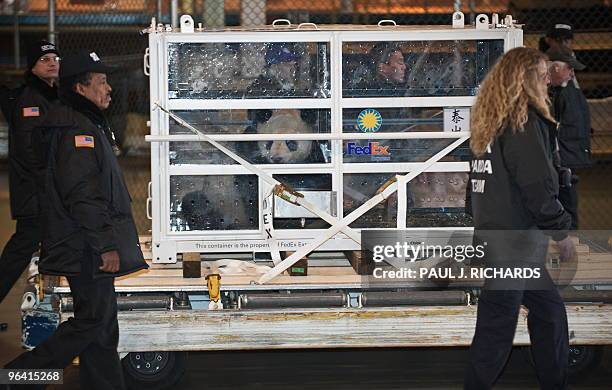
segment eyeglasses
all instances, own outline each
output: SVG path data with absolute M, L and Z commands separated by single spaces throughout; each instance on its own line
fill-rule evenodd
M 50 61 L 57 62 L 58 62 L 62 59 L 59 57 L 43 57 L 39 58 L 39 61 L 43 63 L 52 62 Z

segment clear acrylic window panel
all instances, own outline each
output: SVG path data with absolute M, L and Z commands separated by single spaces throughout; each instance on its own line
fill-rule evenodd
M 409 182 L 407 186 L 407 204 L 406 227 L 464 227 L 473 226 L 472 218 L 466 211 L 466 191 L 469 176 L 467 172 L 424 172 L 419 175 Z
M 343 163 L 369 163 L 373 164 L 388 163 L 424 162 L 454 142 L 457 139 L 437 138 L 426 138 L 422 139 L 394 139 L 358 140 L 347 140 L 343 141 Z M 469 160 L 470 153 L 468 148 L 470 144 L 466 141 L 438 161 L 442 162 L 465 161 Z
M 342 46 L 343 97 L 453 96 L 474 96 L 485 75 L 499 57 L 503 54 L 504 40 L 451 40 L 442 41 L 348 42 Z M 380 62 L 388 65 L 381 69 Z
M 343 174 L 343 208 L 344 216 L 346 216 L 378 193 L 376 191 L 382 191 L 383 185 L 390 179 L 396 176 L 396 173 L 359 173 L 355 174 Z M 397 228 L 397 192 L 394 192 L 389 198 L 375 206 L 351 224 L 350 227 L 357 228 Z
M 293 98 L 327 98 L 331 97 L 330 82 L 330 48 L 327 42 L 291 42 L 289 43 L 168 43 L 168 95 L 170 99 L 222 99 Z
M 259 230 L 258 201 L 258 179 L 256 175 L 181 175 L 170 177 L 170 231 L 251 230 Z
M 472 226 L 472 221 L 465 208 L 468 173 L 464 172 L 423 172 L 407 184 L 407 204 L 406 227 L 455 227 Z M 343 202 L 344 216 L 349 214 L 379 192 L 387 181 L 397 175 L 394 173 L 361 173 L 357 174 L 344 174 L 344 195 Z M 397 228 L 397 191 L 394 194 L 357 219 L 351 226 L 355 228 Z
M 332 187 L 332 174 L 279 174 L 272 177 L 296 190 L 303 193 L 325 192 L 331 195 Z M 301 218 L 277 216 L 275 213 L 273 221 L 274 228 L 279 229 L 325 229 L 331 226 L 320 218 Z M 320 209 L 327 210 L 331 205 L 317 205 Z M 274 202 L 286 202 L 277 197 Z M 332 203 L 335 199 L 330 196 L 329 198 Z
M 394 107 L 390 108 L 368 107 L 361 108 L 343 108 L 343 125 L 342 129 L 344 133 L 369 133 L 412 132 L 435 132 L 444 130 L 444 107 Z
M 331 131 L 330 109 L 272 110 L 208 110 L 174 111 L 177 115 L 205 134 L 217 135 L 226 134 L 327 134 Z M 330 142 L 325 140 L 275 140 L 222 142 L 226 147 L 253 164 L 296 164 L 315 163 L 322 164 L 331 162 L 331 149 Z M 169 161 L 171 165 L 188 164 L 217 164 L 222 165 L 237 164 L 234 160 L 207 142 L 178 142 L 170 142 Z M 169 134 L 192 134 L 191 131 L 177 124 L 174 120 L 170 119 Z

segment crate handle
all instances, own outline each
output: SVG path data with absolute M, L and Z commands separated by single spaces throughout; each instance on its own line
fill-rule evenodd
M 396 27 L 397 25 L 397 24 L 394 20 L 388 19 L 382 19 L 384 20 L 380 20 L 377 25 L 380 27 L 384 27 L 384 25 L 391 25 L 392 27 Z
M 292 22 L 288 19 L 276 19 L 272 22 L 272 26 L 275 27 L 282 27 L 281 23 L 288 26 L 291 26 Z
M 306 23 L 300 23 L 297 28 L 297 30 L 299 30 L 303 27 L 311 27 L 315 29 L 315 30 L 319 30 L 318 26 L 314 23 L 308 22 L 304 22 Z
M 145 48 L 145 53 L 143 57 L 143 71 L 146 76 L 150 76 L 150 65 L 149 58 L 150 60 L 149 48 Z
M 152 197 L 148 197 L 146 201 L 146 215 L 147 219 L 152 220 L 151 207 L 152 209 Z

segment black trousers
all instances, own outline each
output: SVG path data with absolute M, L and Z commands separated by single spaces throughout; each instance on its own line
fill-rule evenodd
M 565 186 L 559 188 L 559 195 L 558 199 L 563 206 L 566 211 L 571 215 L 572 219 L 572 223 L 571 230 L 578 230 L 578 192 L 577 187 L 579 179 L 577 175 L 572 175 L 571 186 L 569 187 L 563 187 Z
M 464 387 L 467 390 L 491 389 L 501 374 L 510 355 L 521 304 L 528 309 L 528 326 L 531 342 L 531 349 L 535 364 L 539 383 L 543 390 L 567 389 L 567 373 L 569 342 L 566 310 L 562 299 L 551 280 L 549 290 L 483 290 L 478 303 L 476 331 L 471 345 L 468 365 L 465 378 Z
M 41 224 L 36 216 L 31 218 L 19 218 L 16 222 L 16 230 L 7 243 L 3 250 L 0 260 L 0 303 L 1 303 L 24 271 L 28 266 L 31 260 L 33 253 L 38 251 L 42 233 Z
M 80 380 L 82 389 L 125 389 L 120 360 L 117 351 L 119 332 L 117 317 L 117 304 L 113 278 L 92 279 L 93 258 L 89 254 L 83 261 L 82 273 L 78 276 L 68 277 L 74 304 L 74 317 L 61 324 L 53 335 L 33 350 L 22 354 L 8 364 L 5 368 L 66 368 L 77 355 L 80 361 Z

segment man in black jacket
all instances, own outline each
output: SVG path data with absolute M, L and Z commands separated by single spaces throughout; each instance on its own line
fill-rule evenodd
M 265 56 L 266 62 L 266 66 L 262 74 L 257 78 L 253 82 L 245 91 L 245 96 L 256 97 L 266 97 L 295 96 L 298 92 L 298 62 L 301 56 L 293 51 L 286 44 L 272 44 L 268 49 Z
M 9 126 L 9 178 L 10 200 L 12 218 L 16 220 L 16 231 L 6 245 L 0 258 L 0 303 L 3 300 L 29 263 L 33 253 L 38 249 L 41 240 L 40 221 L 40 203 L 37 193 L 35 178 L 34 153 L 31 142 L 32 130 L 42 122 L 49 111 L 50 105 L 57 100 L 56 80 L 59 72 L 59 58 L 56 46 L 46 41 L 39 41 L 28 52 L 28 67 L 25 78 L 26 83 L 14 103 L 13 111 L 4 113 Z
M 8 364 L 6 368 L 64 368 L 78 355 L 80 359 L 81 388 L 110 389 L 124 389 L 124 384 L 117 349 L 119 332 L 118 327 L 114 277 L 131 273 L 147 267 L 138 243 L 138 238 L 131 212 L 131 200 L 113 149 L 113 137 L 102 111 L 109 107 L 111 90 L 105 75 L 112 70 L 102 63 L 94 51 L 67 58 L 62 65 L 60 98 L 63 105 L 56 105 L 36 133 L 34 143 L 48 145 L 40 148 L 47 155 L 40 157 L 48 163 L 43 193 L 46 199 L 43 245 L 39 269 L 41 273 L 66 276 L 74 299 L 74 317 L 60 325 L 55 333 L 32 351 L 23 354 Z
M 398 97 L 407 96 L 406 73 L 407 67 L 404 61 L 404 55 L 400 48 L 397 44 L 388 42 L 379 42 L 372 47 L 368 53 L 368 59 L 352 73 L 355 80 L 347 80 L 344 93 L 345 97 L 379 96 L 386 97 Z M 402 110 L 392 109 L 386 111 L 390 112 L 389 118 L 394 118 L 393 114 L 400 112 Z
M 569 168 L 573 171 L 578 168 L 583 168 L 591 165 L 591 127 L 590 114 L 587 101 L 583 93 L 572 81 L 575 77 L 574 70 L 582 70 L 586 67 L 577 60 L 572 50 L 562 47 L 548 49 L 547 54 L 552 62 L 550 66 L 551 80 L 550 92 L 552 105 L 552 112 L 555 118 L 559 123 L 558 136 L 561 165 L 565 168 Z M 572 229 L 576 230 L 578 226 L 578 194 L 577 190 L 578 176 L 572 171 L 571 182 L 560 183 L 559 200 L 572 217 Z

